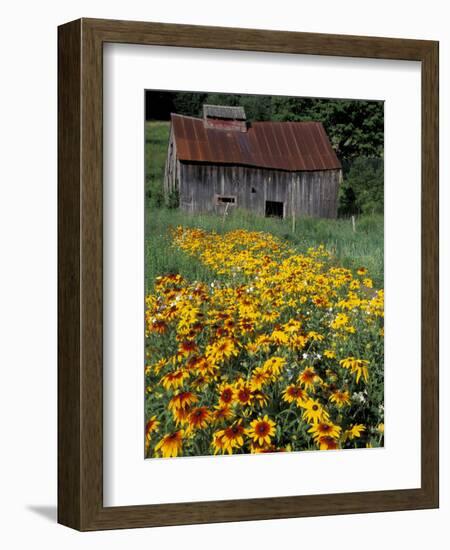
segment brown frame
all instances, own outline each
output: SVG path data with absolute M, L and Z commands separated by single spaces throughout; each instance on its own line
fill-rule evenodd
M 438 506 L 438 43 L 432 41 L 333 35 L 91 19 L 82 19 L 60 26 L 58 30 L 58 279 L 58 522 L 82 531 L 104 529 L 171 525 L 433 508 Z M 422 402 L 421 488 L 415 489 L 238 500 L 117 507 L 103 507 L 102 434 L 102 268 L 102 45 L 110 42 L 303 54 L 420 61 L 422 65 L 422 360 L 421 374 Z

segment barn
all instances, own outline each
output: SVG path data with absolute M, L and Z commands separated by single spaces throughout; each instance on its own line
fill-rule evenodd
M 307 216 L 329 218 L 337 218 L 338 191 L 342 176 L 342 168 L 322 124 L 318 122 L 279 122 L 269 121 L 247 122 L 244 108 L 215 105 L 203 105 L 203 118 L 172 114 L 164 181 L 164 191 L 167 200 L 176 196 L 180 208 L 190 213 L 207 212 L 224 213 L 236 208 L 248 209 L 260 215 L 284 217 Z

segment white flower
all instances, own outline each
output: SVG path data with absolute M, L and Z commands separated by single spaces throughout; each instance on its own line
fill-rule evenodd
M 357 401 L 361 401 L 359 402 L 363 403 L 367 400 L 366 399 L 363 392 L 357 392 L 359 393 L 354 393 L 351 398 Z
M 308 354 L 307 353 L 303 353 L 302 357 L 304 358 L 302 359 L 307 359 L 308 358 Z

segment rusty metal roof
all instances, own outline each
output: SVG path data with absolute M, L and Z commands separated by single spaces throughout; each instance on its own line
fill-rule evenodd
M 176 144 L 178 158 L 182 161 L 243 165 L 290 171 L 310 171 L 340 169 L 341 165 L 331 145 L 321 122 L 253 122 L 246 132 L 205 127 L 203 119 L 174 114 L 171 117 L 174 137 Z

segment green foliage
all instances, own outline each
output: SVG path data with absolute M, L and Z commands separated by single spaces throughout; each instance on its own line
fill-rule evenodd
M 351 163 L 341 188 L 340 211 L 343 214 L 348 214 L 361 213 L 365 214 L 376 213 L 383 213 L 384 205 L 384 168 L 382 159 L 358 157 Z
M 319 121 L 323 123 L 334 149 L 341 160 L 354 158 L 358 156 L 375 157 L 382 157 L 384 146 L 384 104 L 380 101 L 350 100 L 318 99 L 310 98 L 272 97 L 272 103 L 273 119 L 284 121 L 306 121 L 310 120 Z
M 174 190 L 170 191 L 167 200 L 167 207 L 170 209 L 178 208 L 179 206 L 179 191 L 176 189 L 172 189 Z
M 174 112 L 190 116 L 201 116 L 202 112 L 203 104 L 208 102 L 206 100 L 208 94 L 199 92 L 179 92 L 174 95 L 173 104 L 174 108 Z

